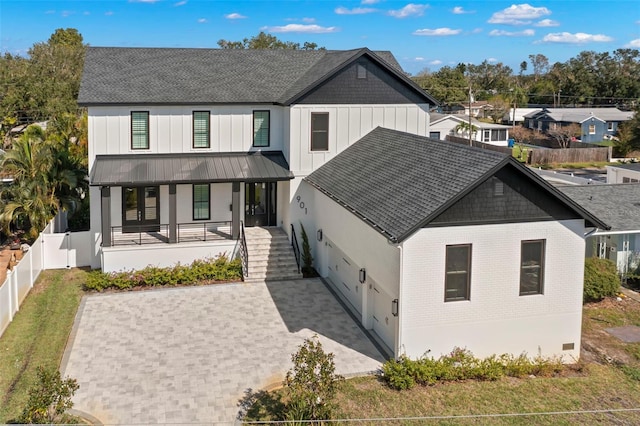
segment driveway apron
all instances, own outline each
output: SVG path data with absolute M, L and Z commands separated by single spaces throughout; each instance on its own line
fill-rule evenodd
M 229 284 L 86 296 L 83 300 L 62 365 L 63 374 L 77 379 L 80 386 L 74 397 L 75 409 L 90 414 L 106 424 L 190 423 L 233 424 L 237 419 L 241 399 L 248 393 L 281 383 L 291 364 L 291 355 L 305 339 L 317 334 L 326 352 L 334 352 L 337 373 L 349 376 L 376 371 L 384 358 L 319 278 L 293 281 Z

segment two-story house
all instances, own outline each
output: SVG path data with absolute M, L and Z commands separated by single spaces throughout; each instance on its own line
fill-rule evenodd
M 496 353 L 564 355 L 567 362 L 579 357 L 581 320 L 584 237 L 587 228 L 608 226 L 507 155 L 429 139 L 429 108 L 437 102 L 406 76 L 390 53 L 361 49 L 341 51 L 88 48 L 79 100 L 89 114 L 89 155 L 94 266 L 108 271 L 184 262 L 225 252 L 233 256 L 244 246 L 243 230 L 264 229 L 300 236 L 302 223 L 309 238 L 315 268 L 365 328 L 370 329 L 392 356 L 447 353 L 455 346 L 466 347 L 480 357 Z

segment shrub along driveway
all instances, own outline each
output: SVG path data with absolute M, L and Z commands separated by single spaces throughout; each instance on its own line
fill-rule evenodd
M 239 411 L 239 402 L 246 394 L 281 382 L 291 365 L 290 358 L 304 339 L 318 334 L 326 352 L 333 352 L 338 373 L 349 376 L 373 371 L 380 367 L 383 357 L 318 278 L 295 281 L 218 285 L 122 293 L 89 295 L 83 299 L 62 364 L 63 374 L 77 379 L 80 387 L 74 398 L 75 409 L 92 415 L 104 423 L 116 424 L 133 423 L 233 423 Z

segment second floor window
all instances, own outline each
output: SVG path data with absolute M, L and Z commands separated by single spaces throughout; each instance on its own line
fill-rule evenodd
M 268 147 L 270 144 L 270 111 L 253 111 L 253 147 Z
M 311 113 L 311 151 L 328 151 L 328 135 L 329 113 Z
M 209 111 L 193 111 L 193 148 L 210 148 L 210 115 Z
M 131 113 L 131 149 L 149 149 L 149 111 L 135 111 Z

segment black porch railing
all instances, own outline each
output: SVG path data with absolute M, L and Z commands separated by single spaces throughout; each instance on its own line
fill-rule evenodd
M 242 267 L 243 274 L 244 278 L 249 276 L 248 271 L 248 266 L 249 258 L 246 240 L 245 233 L 244 222 L 240 220 L 240 255 Z
M 297 265 L 298 274 L 301 270 L 301 263 L 300 256 L 301 258 L 300 250 L 298 244 L 294 226 L 295 225 L 291 224 L 291 230 L 292 234 L 291 239 L 291 243 L 294 253 Z
M 153 225 L 139 225 L 115 226 L 111 227 L 111 246 L 133 245 L 156 244 L 168 244 L 170 241 L 170 225 L 166 224 L 157 224 Z M 231 228 L 231 221 L 214 221 L 210 222 L 186 223 L 176 224 L 176 243 L 189 242 L 201 242 L 232 239 Z

